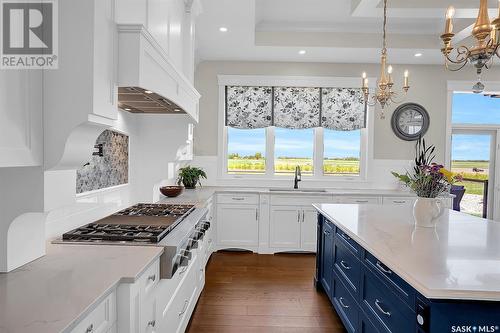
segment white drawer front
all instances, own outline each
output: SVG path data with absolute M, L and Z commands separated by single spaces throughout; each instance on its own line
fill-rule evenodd
M 91 313 L 84 318 L 70 333 L 107 333 L 112 327 L 116 320 L 116 296 L 115 291 L 109 295 L 91 311 Z
M 164 307 L 160 308 L 159 316 L 161 321 L 160 325 L 159 332 L 168 332 L 170 333 L 179 332 L 184 325 L 185 328 L 184 321 L 189 321 L 189 310 L 193 308 L 196 300 L 193 296 L 197 294 L 198 271 L 199 265 L 196 260 L 191 262 L 187 269 L 182 274 L 182 270 L 175 274 L 181 274 L 182 278 L 181 282 L 172 298 L 169 301 Z
M 259 197 L 257 194 L 235 193 L 228 193 L 224 194 L 219 194 L 217 197 L 217 203 L 226 204 L 232 204 L 230 203 L 239 204 L 253 204 L 255 205 L 259 203 Z
M 151 264 L 141 276 L 138 282 L 140 287 L 142 297 L 144 298 L 151 294 L 153 290 L 154 290 L 160 279 L 160 274 L 159 259 Z
M 400 198 L 388 197 L 384 197 L 383 200 L 383 204 L 386 205 L 391 205 L 406 206 L 410 206 L 414 204 L 415 200 L 415 198 Z
M 377 197 L 339 197 L 338 200 L 339 203 L 352 204 L 377 204 L 382 203 L 381 198 Z
M 307 206 L 311 205 L 315 203 L 333 203 L 333 197 L 326 195 L 309 196 L 301 194 L 292 195 L 288 195 L 272 194 L 271 197 L 271 205 L 275 205 L 286 206 L 286 205 L 293 206 Z

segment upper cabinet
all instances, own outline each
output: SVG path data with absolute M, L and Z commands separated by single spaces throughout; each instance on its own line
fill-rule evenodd
M 172 64 L 187 78 L 189 82 L 193 83 L 194 71 L 195 20 L 201 11 L 201 6 L 198 0 L 116 0 L 116 21 L 118 24 L 135 25 L 143 25 L 168 57 Z
M 91 153 L 93 143 L 98 135 L 106 128 L 113 125 L 118 116 L 116 75 L 117 57 L 117 33 L 115 21 L 115 0 L 65 0 L 59 2 L 58 18 L 59 62 L 58 69 L 44 71 L 43 79 L 44 139 L 45 168 L 76 168 L 82 165 L 80 157 Z

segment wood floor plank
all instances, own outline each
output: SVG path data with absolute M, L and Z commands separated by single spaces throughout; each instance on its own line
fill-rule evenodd
M 345 333 L 343 326 L 325 294 L 316 291 L 313 285 L 313 277 L 315 269 L 315 256 L 307 254 L 261 255 L 241 252 L 221 252 L 213 254 L 206 271 L 206 283 L 188 328 L 188 333 L 254 333 L 299 333 Z

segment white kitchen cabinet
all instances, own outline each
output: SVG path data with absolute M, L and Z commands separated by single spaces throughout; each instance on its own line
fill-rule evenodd
M 217 226 L 217 242 L 218 248 L 239 248 L 253 250 L 258 246 L 258 232 L 259 210 L 257 205 L 235 204 L 217 204 L 217 212 L 216 216 Z
M 275 249 L 285 249 L 291 251 L 295 250 L 300 251 L 316 251 L 316 232 L 317 214 L 315 209 L 311 206 L 275 206 L 271 206 L 269 247 Z
M 2 70 L 0 78 L 0 167 L 13 167 L 38 166 L 43 164 L 43 154 L 42 103 L 42 72 L 33 70 Z
M 302 210 L 292 206 L 272 206 L 270 210 L 271 214 L 270 233 L 270 247 L 275 248 L 291 248 L 298 249 L 301 245 L 301 228 Z
M 315 252 L 317 248 L 317 212 L 314 208 L 310 207 L 303 207 L 302 212 L 302 218 L 300 226 L 301 226 L 301 249 L 308 251 Z

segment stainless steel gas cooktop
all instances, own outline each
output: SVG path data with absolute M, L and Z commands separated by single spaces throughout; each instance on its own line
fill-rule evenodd
M 173 229 L 195 209 L 194 205 L 182 204 L 147 204 L 141 203 L 130 207 L 97 221 L 83 226 L 63 234 L 62 240 L 70 242 L 114 242 L 147 243 L 155 244 L 159 242 Z

